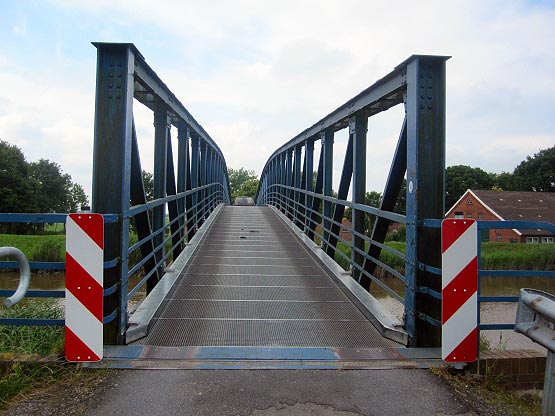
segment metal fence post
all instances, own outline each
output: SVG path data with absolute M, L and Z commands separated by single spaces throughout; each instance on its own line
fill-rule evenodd
M 154 199 L 164 198 L 166 194 L 167 170 L 168 129 L 169 123 L 168 111 L 164 102 L 156 102 L 154 108 L 154 125 L 155 129 L 154 148 L 154 173 L 153 177 L 154 191 Z M 159 276 L 163 276 L 164 270 L 164 264 L 161 263 L 165 254 L 164 241 L 165 214 L 166 210 L 165 204 L 153 208 L 153 232 L 162 231 L 154 239 L 154 247 L 156 260 Z M 150 293 L 157 283 L 155 275 L 147 281 L 147 292 Z
M 127 296 L 121 290 L 122 284 L 127 278 L 127 257 L 129 226 L 130 185 L 132 128 L 132 114 L 134 90 L 134 81 L 135 49 L 127 45 L 95 44 L 97 51 L 97 70 L 94 133 L 92 200 L 92 212 L 104 214 L 116 214 L 120 216 L 120 222 L 105 225 L 105 238 L 104 261 L 120 258 L 116 266 L 105 271 L 104 278 L 105 288 L 118 287 L 115 292 L 104 299 L 104 312 L 108 315 L 119 309 L 119 318 L 104 326 L 104 339 L 106 344 L 122 343 L 127 317 L 120 307 L 120 302 Z
M 186 187 L 188 172 L 187 162 L 189 158 L 188 151 L 189 153 L 189 127 L 184 123 L 179 123 L 178 128 L 178 163 L 177 186 L 177 194 L 182 193 L 186 191 Z M 186 223 L 185 209 L 186 211 L 185 197 L 181 197 L 178 201 L 178 214 L 180 218 L 179 222 L 181 231 L 180 236 L 182 239 L 185 235 L 185 229 L 181 226 Z
M 314 140 L 309 138 L 305 143 L 305 168 L 306 172 L 305 179 L 305 190 L 311 192 L 313 191 L 313 186 L 314 176 L 313 172 Z M 305 230 L 308 230 L 310 226 L 309 218 L 311 218 L 312 214 L 310 210 L 312 207 L 312 196 L 306 194 L 305 201 Z
M 334 134 L 331 129 L 327 129 L 321 135 L 323 159 L 323 196 L 332 197 L 333 162 L 333 154 Z M 323 214 L 322 233 L 323 237 L 322 248 L 326 253 L 329 240 L 329 233 L 331 228 L 332 206 L 332 202 L 324 200 L 323 205 Z
M 441 57 L 432 58 L 416 57 L 407 62 L 406 75 L 407 88 L 406 99 L 407 138 L 407 153 L 406 272 L 407 284 L 405 294 L 406 320 L 406 329 L 410 336 L 409 346 L 439 346 L 441 342 L 441 331 L 439 324 L 441 317 L 441 302 L 425 293 L 426 287 L 438 293 L 441 289 L 440 278 L 421 269 L 420 263 L 439 268 L 441 264 L 440 242 L 441 238 L 439 229 L 425 228 L 421 222 L 425 219 L 442 219 L 444 214 L 445 176 L 445 59 Z
M 360 111 L 350 120 L 350 134 L 353 134 L 353 152 L 352 203 L 365 204 L 366 186 L 366 149 L 368 122 L 368 117 L 365 111 Z M 353 264 L 362 268 L 364 260 L 365 243 L 363 238 L 353 233 L 352 238 L 352 256 Z M 365 212 L 352 208 L 352 226 L 354 231 L 360 234 L 364 235 Z M 353 278 L 359 280 L 361 272 L 357 267 L 353 267 Z

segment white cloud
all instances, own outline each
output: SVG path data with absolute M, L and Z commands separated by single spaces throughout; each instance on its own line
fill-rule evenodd
M 525 156 L 555 143 L 555 78 L 555 49 L 551 46 L 555 35 L 555 8 L 525 2 L 471 1 L 380 2 L 351 0 L 318 2 L 285 0 L 270 3 L 251 0 L 198 2 L 130 0 L 121 1 L 99 0 L 95 2 L 54 0 L 51 8 L 88 22 L 102 41 L 134 41 L 148 62 L 221 147 L 230 166 L 261 171 L 267 157 L 279 146 L 391 71 L 393 67 L 413 53 L 453 55 L 447 64 L 447 163 L 466 164 L 492 171 L 511 171 Z M 7 87 L 0 91 L 0 137 L 21 145 L 29 158 L 48 157 L 63 164 L 63 169 L 77 178 L 84 178 L 85 159 L 92 156 L 94 101 L 94 61 L 72 61 L 54 44 L 51 49 L 61 51 L 57 58 L 21 72 L 11 66 L 17 57 L 0 48 L 0 84 Z M 402 121 L 402 107 L 370 123 L 368 173 L 368 190 L 382 190 Z M 152 170 L 152 114 L 135 106 L 136 122 L 144 170 Z M 55 41 L 64 48 L 72 42 L 67 33 L 79 33 L 77 28 L 61 30 Z M 336 147 L 337 155 L 335 185 L 342 162 L 343 136 L 339 135 Z M 71 146 L 76 140 L 83 146 L 78 155 Z M 90 186 L 90 172 L 83 185 Z M 33 30 L 29 20 L 27 35 Z
M 27 24 L 25 20 L 18 22 L 14 25 L 12 29 L 15 34 L 21 36 L 23 36 L 27 34 Z

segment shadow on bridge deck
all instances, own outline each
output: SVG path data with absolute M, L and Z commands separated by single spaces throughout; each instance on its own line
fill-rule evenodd
M 182 368 L 207 368 L 206 360 L 216 368 L 238 368 L 245 368 L 245 362 L 257 362 L 256 368 L 299 368 L 299 362 L 305 363 L 300 368 L 338 368 L 337 362 L 344 362 L 340 367 L 361 368 L 361 361 L 367 362 L 362 367 L 368 368 L 369 361 L 399 363 L 403 366 L 418 366 L 414 360 L 435 360 L 438 351 L 421 350 L 418 355 L 394 341 L 384 338 L 367 317 L 369 311 L 361 311 L 348 295 L 350 291 L 338 283 L 273 209 L 268 207 L 236 207 L 226 206 L 217 212 L 197 247 L 166 297 L 162 306 L 149 324 L 148 335 L 125 347 L 106 347 L 105 356 L 109 361 L 125 360 L 133 367 L 166 368 L 176 366 Z M 158 360 L 174 360 L 162 364 Z

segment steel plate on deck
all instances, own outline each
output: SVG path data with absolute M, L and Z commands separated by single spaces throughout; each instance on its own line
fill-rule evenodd
M 371 348 L 395 347 L 399 344 L 383 338 L 357 307 L 349 299 L 291 231 L 272 210 L 266 207 L 224 207 L 214 220 L 199 248 L 184 271 L 175 289 L 169 296 L 165 308 L 155 319 L 148 336 L 135 342 L 135 345 L 170 347 L 204 347 L 213 346 L 232 347 L 304 347 Z

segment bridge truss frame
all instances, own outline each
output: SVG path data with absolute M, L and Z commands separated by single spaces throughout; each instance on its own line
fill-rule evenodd
M 441 278 L 440 234 L 439 229 L 425 226 L 424 219 L 443 219 L 445 210 L 445 63 L 449 57 L 414 55 L 396 67 L 392 72 L 280 147 L 270 156 L 262 172 L 256 203 L 274 205 L 284 213 L 313 240 L 321 242 L 322 248 L 331 258 L 345 258 L 352 269 L 353 277 L 368 291 L 372 281 L 405 305 L 404 324 L 409 336 L 409 346 L 439 346 L 441 341 Z M 367 134 L 369 117 L 404 103 L 405 115 L 380 206 L 372 207 L 365 204 L 367 152 Z M 337 197 L 333 195 L 332 185 L 334 132 L 348 127 L 349 137 Z M 406 254 L 401 253 L 384 244 L 388 228 L 392 221 L 406 225 Z M 376 277 L 377 266 L 401 281 L 406 288 L 403 298 Z M 381 251 L 386 251 L 405 260 L 404 275 L 380 260 Z M 406 216 L 393 212 L 406 174 Z M 314 168 L 314 145 L 317 140 L 322 143 L 315 184 L 311 173 Z M 366 235 L 364 227 L 366 214 L 376 217 L 370 235 Z M 347 207 L 352 210 L 352 228 L 345 227 L 341 222 Z M 349 245 L 351 252 L 350 259 L 338 247 L 338 242 Z M 352 234 L 351 243 L 340 236 L 340 229 Z M 351 202 L 347 200 L 350 189 L 352 196 Z M 322 223 L 322 233 L 316 230 Z
M 151 68 L 134 45 L 127 43 L 92 43 L 97 49 L 97 66 L 92 212 L 117 215 L 118 221 L 105 225 L 105 259 L 118 259 L 116 266 L 105 270 L 104 279 L 105 291 L 104 312 L 118 317 L 104 326 L 105 344 L 123 344 L 128 322 L 128 301 L 144 284 L 148 295 L 162 277 L 166 263 L 176 258 L 215 208 L 222 203 L 230 203 L 230 192 L 225 159 L 219 147 Z M 139 149 L 133 113 L 134 100 L 152 110 L 154 117 L 154 200 L 147 201 L 143 180 Z M 171 134 L 172 125 L 177 129 L 177 170 L 174 166 Z M 135 286 L 130 288 L 130 278 L 141 270 L 145 271 Z M 130 244 L 130 230 L 133 225 L 137 233 L 138 243 Z M 140 261 L 130 265 L 130 255 L 140 249 Z M 166 224 L 166 205 L 170 221 Z

